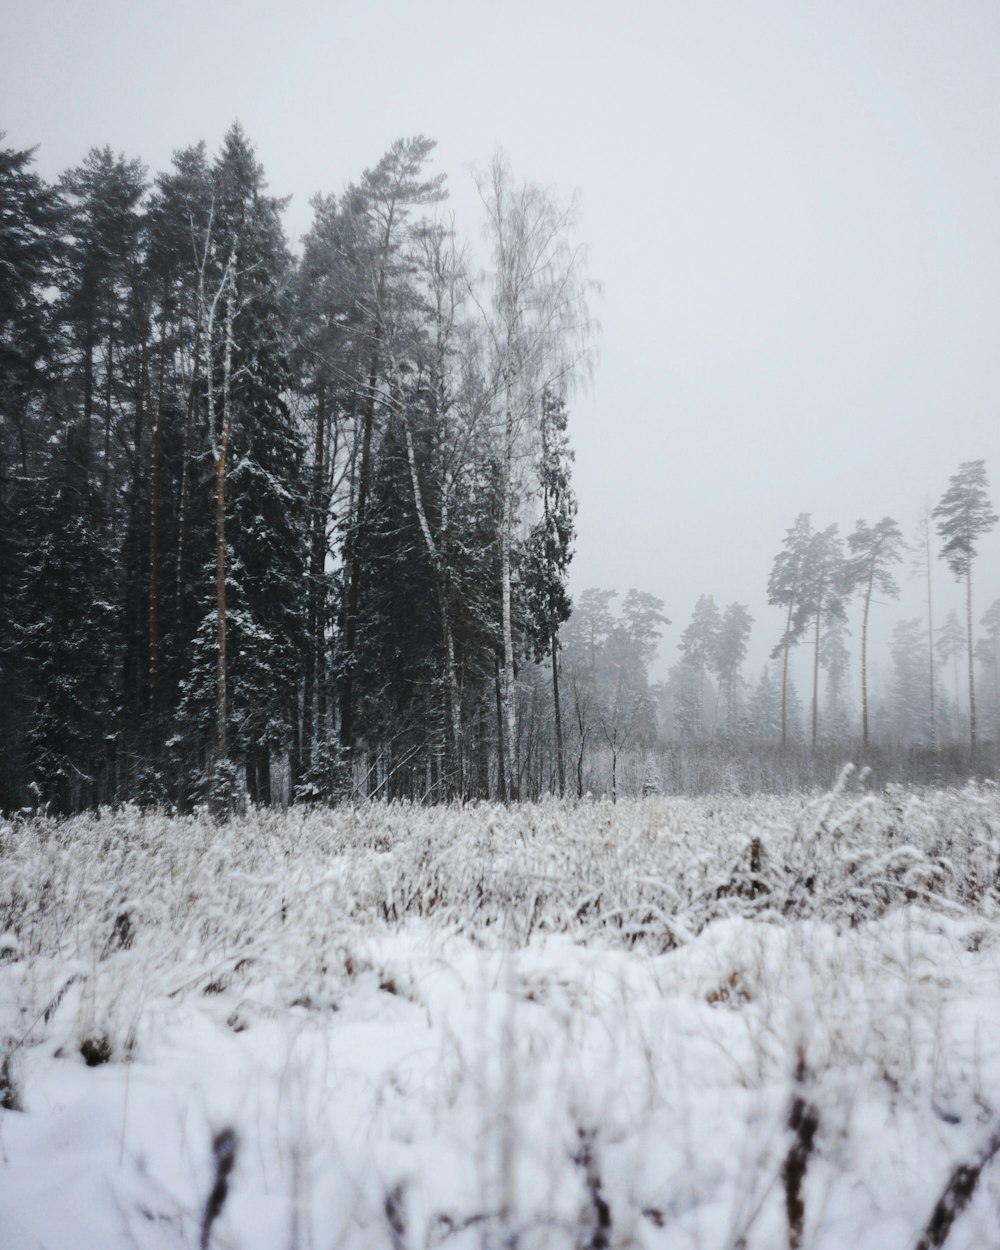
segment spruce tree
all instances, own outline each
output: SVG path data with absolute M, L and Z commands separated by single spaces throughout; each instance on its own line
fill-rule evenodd
M 49 306 L 44 293 L 55 282 L 58 245 L 59 206 L 55 192 L 30 170 L 32 151 L 0 147 L 0 271 L 4 277 L 0 285 L 0 483 L 16 464 L 22 473 L 29 473 L 29 454 L 33 450 L 30 427 L 37 414 L 31 412 L 32 403 L 48 388 L 47 370 L 53 351 Z
M 918 618 L 898 622 L 894 628 L 890 644 L 892 667 L 889 696 L 890 715 L 894 734 L 898 741 L 933 742 L 933 735 L 925 674 L 925 648 L 922 623 Z
M 827 675 L 826 690 L 826 705 L 829 728 L 827 736 L 836 741 L 845 741 L 850 729 L 849 717 L 844 702 L 843 694 L 850 661 L 850 653 L 846 640 L 848 628 L 845 620 L 835 618 L 828 622 L 822 638 L 820 650 L 820 662 Z
M 188 661 L 201 610 L 200 571 L 208 552 L 200 551 L 192 502 L 198 496 L 194 467 L 203 448 L 202 406 L 204 383 L 202 372 L 203 327 L 199 314 L 199 284 L 204 279 L 205 247 L 213 198 L 212 178 L 203 142 L 174 154 L 170 171 L 157 176 L 146 215 L 146 280 L 151 294 L 153 335 L 148 366 L 150 401 L 147 478 L 145 601 L 143 607 L 145 634 L 147 751 L 153 776 L 162 772 L 165 733 L 177 706 L 179 685 L 189 674 Z
M 688 701 L 693 700 L 693 706 L 688 709 L 685 722 L 689 729 L 694 729 L 700 735 L 706 730 L 705 689 L 706 674 L 713 664 L 717 655 L 721 617 L 713 596 L 701 595 L 696 603 L 691 620 L 682 635 L 678 648 L 682 652 L 685 664 L 690 667 L 692 675 L 686 687 Z
M 559 683 L 559 626 L 570 617 L 571 603 L 566 586 L 566 577 L 572 553 L 577 506 L 570 480 L 570 467 L 573 457 L 567 434 L 566 401 L 550 390 L 542 395 L 540 422 L 540 450 L 538 473 L 541 490 L 542 515 L 530 533 L 526 546 L 522 579 L 536 662 L 548 655 L 551 660 L 555 749 L 559 795 L 564 796 L 566 785 L 562 719 Z
M 80 401 L 82 438 L 79 453 L 87 469 L 98 475 L 109 522 L 113 520 L 112 484 L 115 474 L 116 442 L 113 437 L 122 383 L 118 369 L 137 264 L 141 220 L 140 206 L 146 187 L 146 171 L 140 161 L 114 155 L 108 147 L 91 150 L 82 165 L 65 173 L 59 188 L 66 207 L 63 222 L 65 237 L 58 312 L 75 352 L 74 373 Z M 94 425 L 99 421 L 102 428 L 99 443 Z
M 28 502 L 19 609 L 15 625 L 19 650 L 30 671 L 30 714 L 27 732 L 33 789 L 38 801 L 62 814 L 110 800 L 114 792 L 113 762 L 117 721 L 114 692 L 118 616 L 114 603 L 114 564 L 105 539 L 101 495 L 86 474 L 81 429 L 70 426 L 64 445 L 55 453 L 47 472 L 33 487 Z
M 271 754 L 292 747 L 302 646 L 304 559 L 303 498 L 299 483 L 303 449 L 285 398 L 290 381 L 281 294 L 290 263 L 280 223 L 281 202 L 265 194 L 267 182 L 249 141 L 238 126 L 231 127 L 212 169 L 212 205 L 202 241 L 198 304 L 204 408 L 194 475 L 192 530 L 200 531 L 201 578 L 192 595 L 201 606 L 189 673 L 183 682 L 176 743 L 183 743 L 197 780 L 207 765 L 219 784 L 207 795 L 220 810 L 232 803 L 236 772 L 242 768 L 251 802 L 271 801 Z
M 51 394 L 55 348 L 46 291 L 56 281 L 58 203 L 54 192 L 31 170 L 32 152 L 0 147 L 0 425 L 0 708 L 0 810 L 10 810 L 23 803 L 26 760 L 24 731 L 31 676 L 15 626 L 23 618 L 20 581 L 27 553 L 24 521 L 28 513 L 32 475 L 42 471 L 48 454 L 47 439 L 53 423 L 45 402 Z

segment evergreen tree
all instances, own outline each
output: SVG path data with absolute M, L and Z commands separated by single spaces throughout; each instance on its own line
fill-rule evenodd
M 991 731 L 995 739 L 1000 739 L 1000 599 L 996 599 L 982 617 L 980 622 L 987 632 L 977 641 L 976 655 L 981 667 L 983 695 L 983 718 L 991 727 Z
M 203 607 L 202 569 L 209 557 L 204 529 L 197 522 L 195 505 L 206 493 L 202 453 L 204 380 L 202 369 L 204 325 L 200 314 L 207 264 L 206 246 L 213 209 L 213 184 L 204 143 L 174 153 L 171 171 L 156 177 L 146 216 L 146 279 L 154 306 L 151 315 L 155 337 L 148 366 L 151 407 L 148 458 L 147 560 L 145 616 L 146 707 L 148 751 L 153 774 L 162 771 L 165 733 L 177 704 L 179 684 L 188 674 L 188 661 Z
M 616 671 L 614 682 L 619 706 L 627 707 L 634 737 L 648 746 L 656 737 L 655 709 L 649 683 L 649 668 L 656 655 L 662 626 L 671 624 L 663 613 L 664 603 L 654 595 L 633 588 L 627 592 L 622 603 L 621 618 L 609 641 L 609 648 Z
M 528 617 L 533 624 L 535 658 L 538 662 L 547 654 L 551 657 L 555 745 L 559 795 L 564 796 L 566 784 L 562 721 L 559 685 L 558 632 L 560 625 L 570 617 L 571 603 L 566 587 L 566 576 L 572 553 L 577 505 L 570 481 L 570 467 L 573 457 L 567 435 L 567 418 L 565 400 L 547 389 L 542 396 L 540 423 L 540 451 L 538 474 L 542 496 L 542 515 L 532 530 L 527 543 L 522 580 L 525 587 Z
M 751 736 L 767 740 L 781 740 L 784 724 L 785 744 L 789 740 L 796 741 L 802 737 L 802 708 L 792 673 L 784 675 L 774 662 L 770 667 L 764 666 L 760 677 L 751 695 L 748 710 L 748 722 Z
M 690 676 L 684 681 L 683 720 L 688 732 L 694 730 L 700 734 L 706 730 L 706 709 L 705 688 L 707 671 L 714 665 L 718 652 L 721 618 L 714 598 L 710 595 L 701 595 L 696 603 L 691 620 L 683 632 L 678 648 L 682 651 L 684 663 L 690 667 Z
M 737 727 L 737 705 L 739 689 L 742 684 L 740 673 L 747 651 L 748 642 L 753 623 L 753 619 L 746 606 L 738 603 L 731 603 L 725 608 L 720 620 L 710 665 L 719 680 L 720 692 L 725 691 L 726 703 L 726 733 L 732 735 Z
M 243 796 L 265 803 L 272 795 L 271 765 L 279 759 L 292 795 L 331 799 L 367 771 L 369 792 L 438 797 L 565 788 L 560 647 L 574 516 L 564 390 L 586 344 L 585 292 L 560 214 L 541 193 L 498 180 L 494 236 L 518 245 L 497 255 L 496 303 L 475 322 L 466 308 L 478 299 L 451 231 L 417 213 L 441 198 L 441 180 L 422 173 L 433 145 L 424 139 L 402 141 L 343 195 L 316 200 L 316 220 L 299 265 L 289 257 L 275 200 L 245 134 L 234 125 L 213 161 L 200 144 L 181 151 L 149 187 L 141 164 L 96 148 L 51 191 L 29 173 L 30 153 L 0 152 L 0 424 L 0 695 L 14 711 L 2 727 L 0 803 L 23 803 L 31 767 L 45 800 L 63 809 L 98 801 L 211 801 L 222 812 Z M 601 641 L 601 670 L 585 680 L 633 737 L 654 738 L 647 660 L 662 604 L 632 591 Z M 79 591 L 63 612 L 54 588 L 68 586 L 64 547 L 79 551 Z M 521 229 L 532 220 L 557 228 L 539 252 Z M 75 680 L 65 682 L 56 638 L 63 633 Z M 551 697 L 531 662 L 552 658 Z M 76 661 L 86 638 L 94 665 Z
M 869 742 L 867 649 L 869 617 L 873 596 L 876 590 L 882 595 L 895 598 L 899 596 L 899 588 L 891 572 L 891 567 L 902 560 L 903 538 L 898 526 L 892 518 L 885 517 L 872 528 L 863 520 L 858 521 L 855 529 L 848 539 L 850 554 L 846 568 L 846 585 L 848 593 L 859 592 L 863 595 L 864 605 L 861 641 L 862 721 L 862 747 L 867 752 Z
M 33 152 L 0 147 L 0 270 L 4 274 L 0 289 L 0 491 L 14 464 L 27 475 L 31 450 L 30 421 L 38 415 L 31 411 L 34 400 L 48 388 L 47 372 L 53 348 L 48 305 L 44 292 L 55 280 L 59 207 L 55 193 L 30 171 Z
M 823 634 L 820 650 L 820 662 L 827 675 L 827 690 L 826 701 L 829 730 L 828 736 L 835 741 L 844 741 L 850 733 L 850 720 L 844 702 L 844 692 L 850 661 L 850 654 L 845 638 L 848 631 L 846 622 L 835 618 L 829 622 Z
M 301 590 L 304 577 L 303 498 L 298 484 L 303 448 L 284 397 L 289 383 L 281 294 L 289 262 L 280 223 L 280 201 L 266 195 L 264 175 L 245 136 L 237 125 L 229 130 L 212 172 L 213 202 L 201 251 L 199 317 L 207 424 L 204 451 L 211 459 L 214 508 L 200 507 L 201 524 L 212 532 L 211 565 L 204 567 L 200 587 L 201 619 L 194 642 L 196 660 L 183 686 L 181 708 L 182 738 L 196 736 L 195 773 L 201 775 L 210 757 L 220 790 L 212 799 L 220 808 L 230 801 L 234 768 L 243 767 L 249 796 L 254 803 L 271 801 L 271 754 L 291 748 L 302 638 Z M 205 736 L 211 707 L 212 739 Z
M 930 743 L 933 739 L 925 677 L 925 660 L 922 624 L 918 618 L 897 623 L 893 630 L 890 648 L 892 671 L 889 696 L 890 726 L 896 739 Z
M 48 471 L 29 496 L 18 619 L 15 627 L 20 651 L 31 673 L 31 711 L 27 732 L 33 789 L 39 802 L 62 814 L 108 800 L 113 792 L 113 752 L 116 729 L 114 695 L 116 620 L 114 601 L 114 567 L 105 539 L 101 497 L 85 472 L 85 455 L 79 445 L 85 435 L 72 427 L 64 444 L 53 457 Z
M 663 613 L 663 602 L 647 592 L 630 589 L 623 600 L 621 618 L 610 628 L 603 651 L 604 669 L 598 676 L 599 695 L 594 700 L 595 717 L 599 733 L 611 755 L 611 797 L 616 800 L 618 759 L 628 744 L 648 746 L 655 741 L 657 734 L 655 703 L 649 683 L 648 668 L 656 653 L 661 624 L 669 623 Z
M 118 370 L 139 268 L 140 206 L 146 187 L 144 166 L 138 161 L 114 156 L 109 148 L 94 148 L 81 165 L 63 176 L 59 189 L 66 206 L 63 222 L 65 240 L 58 306 L 59 317 L 68 332 L 73 359 L 71 373 L 80 395 L 82 438 L 78 450 L 87 473 L 98 469 L 108 522 L 113 521 L 111 485 L 115 475 L 113 434 L 119 396 L 123 382 Z M 95 457 L 93 424 L 100 416 L 104 431 L 99 452 Z
M 835 524 L 812 534 L 807 550 L 799 601 L 798 612 L 803 621 L 811 620 L 814 633 L 814 648 L 811 721 L 811 743 L 816 746 L 818 735 L 819 678 L 821 644 L 823 629 L 836 621 L 843 621 L 845 614 L 844 603 L 845 581 L 842 544 L 838 534 L 838 528 Z
M 776 739 L 780 737 L 782 725 L 782 701 L 780 685 L 773 680 L 769 666 L 765 665 L 750 697 L 748 712 L 748 725 L 750 733 L 755 737 L 763 739 Z
M 785 610 L 785 624 L 781 639 L 772 652 L 772 658 L 782 655 L 781 742 L 785 746 L 788 736 L 788 708 L 789 656 L 791 648 L 799 642 L 808 622 L 808 612 L 804 607 L 806 577 L 813 534 L 810 513 L 801 513 L 796 519 L 794 526 L 787 530 L 782 550 L 775 556 L 768 584 L 768 602 Z
M 0 810 L 11 810 L 23 800 L 23 778 L 26 767 L 24 733 L 30 677 L 14 626 L 21 617 L 20 580 L 26 555 L 24 521 L 29 505 L 29 474 L 44 470 L 48 427 L 51 419 L 43 407 L 50 393 L 54 359 L 52 330 L 45 290 L 54 283 L 57 245 L 58 204 L 54 193 L 30 169 L 32 152 L 0 147 L 0 351 L 0 704 L 6 711 L 0 718 Z
M 399 316 L 409 302 L 407 287 L 410 267 L 407 248 L 413 234 L 408 218 L 413 208 L 434 203 L 443 198 L 443 174 L 427 179 L 422 172 L 436 144 L 422 136 L 396 141 L 378 164 L 364 174 L 360 187 L 350 191 L 349 202 L 362 221 L 359 229 L 355 297 L 363 319 L 367 376 L 360 395 L 360 446 L 356 454 L 356 483 L 353 495 L 353 513 L 347 529 L 344 549 L 345 585 L 340 711 L 341 746 L 349 756 L 354 747 L 354 669 L 359 614 L 364 591 L 365 569 L 358 555 L 367 522 L 368 501 L 372 486 L 380 396 L 389 389 L 383 385 L 388 363 L 399 354 L 394 335 L 406 322 Z
M 683 657 L 669 669 L 662 694 L 665 722 L 679 738 L 695 741 L 704 734 L 705 673 L 701 666 L 691 658 Z
M 928 702 L 933 742 L 937 746 L 938 736 L 935 697 L 936 678 L 935 672 L 933 607 L 932 583 L 933 579 L 933 566 L 931 542 L 931 524 L 932 516 L 929 504 L 925 503 L 921 511 L 912 547 L 913 554 L 911 564 L 912 571 L 926 583 L 926 617 L 927 621 L 925 658 L 928 681 Z
M 938 663 L 946 668 L 951 661 L 953 681 L 953 692 L 955 715 L 955 721 L 959 720 L 962 714 L 961 703 L 961 687 L 959 673 L 959 661 L 967 651 L 967 641 L 965 629 L 957 612 L 953 608 L 936 632 L 935 650 Z
M 610 605 L 619 593 L 614 590 L 589 588 L 584 590 L 575 604 L 565 632 L 565 645 L 567 658 L 572 660 L 575 668 L 584 675 L 592 686 L 597 687 L 604 664 L 605 649 L 615 627 L 615 617 Z
M 418 525 L 409 502 L 407 454 L 399 420 L 390 417 L 384 430 L 378 461 L 374 463 L 365 531 L 357 537 L 354 553 L 365 569 L 365 593 L 356 624 L 357 653 L 353 677 L 354 722 L 368 749 L 367 790 L 391 797 L 422 798 L 425 786 L 419 779 L 436 750 L 439 764 L 446 725 L 440 693 L 440 642 L 433 582 Z
M 341 198 L 318 195 L 313 200 L 314 219 L 291 283 L 291 331 L 290 360 L 308 431 L 308 563 L 299 772 L 300 796 L 309 801 L 334 799 L 347 783 L 336 723 L 333 652 L 336 645 L 334 626 L 342 596 L 342 569 L 335 568 L 335 553 L 350 532 L 354 504 L 355 428 L 365 394 L 363 376 L 369 340 L 363 291 L 368 232 L 362 191 L 350 187 Z
M 493 449 L 484 435 L 481 418 L 489 404 L 476 360 L 476 345 L 465 309 L 468 284 L 465 261 L 451 231 L 426 221 L 415 228 L 410 256 L 415 286 L 408 305 L 409 327 L 405 337 L 397 332 L 389 366 L 397 381 L 395 414 L 400 422 L 409 472 L 408 495 L 424 549 L 440 631 L 436 688 L 443 719 L 438 774 L 443 794 L 466 793 L 466 709 L 463 697 L 462 666 L 494 633 L 495 625 L 487 626 L 476 643 L 463 625 L 479 615 L 473 605 L 484 605 L 482 585 L 495 584 L 497 574 L 490 556 L 476 560 L 465 543 L 470 528 L 486 525 L 488 553 L 496 535 L 489 507 L 482 504 L 492 496 Z M 546 554 L 530 539 L 518 556 L 522 600 L 539 583 L 531 561 Z M 544 609 L 537 596 L 532 604 L 520 603 L 519 622 L 537 645 L 539 634 L 537 611 Z M 543 494 L 543 520 L 552 501 Z M 400 339 L 405 341 L 407 357 L 400 356 Z
M 971 750 L 975 754 L 977 739 L 973 655 L 973 609 L 972 568 L 978 540 L 992 529 L 999 518 L 993 511 L 987 493 L 987 480 L 984 459 L 962 463 L 957 473 L 951 477 L 949 487 L 932 514 L 938 522 L 938 532 L 943 542 L 940 554 L 947 562 L 956 579 L 966 583 L 966 634 L 968 649 L 969 725 Z

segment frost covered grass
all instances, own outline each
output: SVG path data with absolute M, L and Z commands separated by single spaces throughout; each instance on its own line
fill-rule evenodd
M 228 824 L 133 811 L 0 824 L 0 1245 L 59 1247 L 567 1247 L 984 1247 L 1000 1244 L 1000 798 L 997 788 L 856 794 L 847 781 L 828 797 L 714 798 L 432 809 L 390 805 L 317 812 L 256 812 Z

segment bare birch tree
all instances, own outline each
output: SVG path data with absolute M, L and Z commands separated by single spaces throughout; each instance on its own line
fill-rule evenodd
M 503 660 L 500 695 L 507 759 L 506 782 L 507 798 L 518 798 L 517 740 L 512 592 L 512 556 L 522 475 L 537 431 L 542 394 L 547 389 L 559 392 L 589 364 L 589 343 L 592 329 L 587 298 L 594 286 L 583 278 L 583 249 L 573 241 L 575 205 L 560 206 L 541 186 L 517 182 L 504 156 L 498 153 L 476 184 L 486 213 L 485 231 L 492 250 L 493 268 L 487 279 L 488 299 L 479 302 L 492 359 L 493 391 L 498 412 L 501 507 L 500 528 L 501 603 Z

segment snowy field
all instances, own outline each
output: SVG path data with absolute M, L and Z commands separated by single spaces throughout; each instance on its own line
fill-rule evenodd
M 0 824 L 0 1242 L 4 1250 L 154 1248 L 487 1247 L 892 1250 L 934 1245 L 982 1250 L 1000 1243 L 1000 1053 L 1000 795 L 995 787 L 867 795 L 849 781 L 828 798 L 731 798 L 437 809 L 382 805 L 334 812 L 255 813 L 226 825 L 129 811 L 69 821 Z

